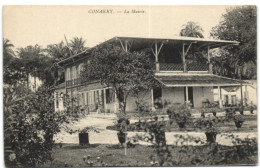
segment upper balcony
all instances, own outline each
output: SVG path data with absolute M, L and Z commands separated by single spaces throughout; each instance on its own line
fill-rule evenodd
M 183 64 L 166 63 L 159 63 L 159 68 L 157 67 L 159 70 L 159 72 L 185 72 L 185 68 Z M 186 67 L 186 72 L 209 72 L 209 66 L 205 64 L 188 64 Z
M 67 80 L 66 83 L 66 87 L 68 87 L 77 86 L 81 84 L 81 78 L 76 78 L 78 79 Z

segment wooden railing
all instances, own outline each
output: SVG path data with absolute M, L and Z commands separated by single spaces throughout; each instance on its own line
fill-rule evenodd
M 78 85 L 81 84 L 81 78 L 76 78 L 78 79 L 74 79 L 74 85 Z
M 66 87 L 70 87 L 73 86 L 73 80 L 70 80 L 66 81 Z
M 160 70 L 161 71 L 184 71 L 184 67 L 183 64 L 179 64 L 167 63 L 161 63 L 159 64 Z M 208 65 L 204 64 L 206 65 L 202 64 L 188 64 L 187 67 L 187 71 L 208 71 Z
M 69 87 L 79 85 L 81 84 L 81 78 L 79 78 L 75 79 L 66 81 L 66 87 Z

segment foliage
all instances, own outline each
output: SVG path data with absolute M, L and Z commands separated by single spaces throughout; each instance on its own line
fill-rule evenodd
M 9 61 L 10 63 L 11 61 L 15 56 L 15 54 L 12 48 L 15 46 L 9 41 L 11 40 L 7 39 L 4 38 L 3 41 L 3 59 L 4 65 L 8 65 Z
M 125 113 L 126 103 L 127 98 L 132 94 L 139 91 L 143 89 L 149 88 L 154 83 L 153 72 L 153 65 L 150 60 L 148 55 L 145 55 L 144 52 L 124 52 L 121 48 L 117 46 L 112 44 L 107 43 L 102 45 L 97 46 L 92 52 L 90 60 L 86 63 L 82 74 L 85 81 L 98 80 L 103 84 L 110 86 L 114 89 L 118 99 L 120 112 Z
M 180 129 L 184 128 L 186 123 L 190 121 L 191 117 L 191 113 L 189 108 L 188 105 L 182 104 L 184 105 L 179 105 L 177 106 L 173 105 L 168 108 L 167 110 L 167 114 L 171 116 L 170 119 L 174 119 L 177 123 L 179 125 Z
M 234 121 L 237 122 L 244 122 L 245 120 L 244 116 L 242 115 L 235 115 L 234 117 Z
M 175 145 L 170 145 L 159 143 L 153 140 L 156 139 L 155 130 L 160 130 L 165 131 L 165 125 L 161 124 L 160 125 L 160 121 L 155 121 L 143 125 L 148 134 L 145 134 L 141 136 L 136 136 L 135 139 L 151 143 L 153 148 L 156 151 L 150 155 L 151 166 L 191 166 L 189 165 L 197 166 L 222 165 L 234 163 L 238 163 L 239 161 L 244 160 L 245 162 L 254 161 L 257 155 L 257 142 L 255 138 L 248 138 L 242 139 L 231 134 L 224 134 L 220 135 L 228 138 L 232 142 L 232 146 L 225 146 L 215 143 L 206 143 L 204 138 L 196 137 L 189 135 L 174 135 L 176 141 Z M 201 120 L 203 124 L 199 125 L 208 133 L 216 134 L 218 132 L 214 126 L 218 122 L 216 117 Z
M 14 152 L 16 156 L 16 160 L 6 166 L 13 166 L 19 163 L 23 166 L 35 167 L 37 164 L 40 165 L 47 161 L 52 160 L 52 151 L 54 143 L 53 136 L 60 132 L 62 130 L 65 123 L 72 123 L 78 120 L 81 112 L 76 108 L 68 108 L 68 110 L 59 112 L 59 113 L 54 112 L 54 101 L 52 93 L 44 86 L 37 91 L 36 93 L 32 93 L 22 85 L 16 88 L 8 87 L 4 88 L 4 139 L 5 147 L 10 147 Z
M 22 66 L 23 66 L 21 61 L 15 56 L 15 53 L 13 49 L 14 45 L 7 39 L 3 39 L 3 82 L 6 84 L 12 85 L 18 83 L 17 79 L 18 80 L 25 78 L 25 74 L 23 72 Z
M 86 47 L 85 46 L 86 40 L 84 40 L 81 36 L 80 38 L 76 37 L 73 37 L 72 41 L 71 39 L 69 45 L 71 48 L 73 55 L 79 54 L 80 53 L 86 50 L 88 48 Z
M 122 133 L 127 131 L 128 129 L 128 125 L 130 124 L 129 117 L 130 116 L 128 116 L 124 113 L 117 113 L 116 116 L 117 114 L 117 119 L 116 128 L 119 133 Z
M 63 41 L 59 42 L 61 43 L 47 45 L 47 48 L 45 50 L 48 54 L 50 56 L 54 58 L 55 62 L 61 61 L 63 59 L 70 57 L 70 53 L 69 48 L 65 45 Z
M 213 60 L 215 72 L 228 77 L 233 77 L 238 78 L 241 76 L 239 71 L 242 71 L 242 78 L 247 79 L 256 79 L 256 62 L 257 58 L 256 51 L 256 6 L 242 6 L 238 7 L 234 7 L 227 9 L 226 13 L 222 17 L 222 21 L 216 26 L 212 29 L 211 34 L 212 37 L 225 40 L 237 41 L 241 43 L 237 46 L 229 46 L 223 49 L 219 50 L 221 57 L 215 57 L 211 60 Z M 218 69 L 221 70 L 223 71 L 217 71 Z
M 183 29 L 181 29 L 180 34 L 180 36 L 193 37 L 204 38 L 203 32 L 204 32 L 202 28 L 198 25 L 199 24 L 192 21 L 190 21 L 188 22 L 184 25 L 183 24 Z
M 84 127 L 83 129 L 79 130 L 79 133 L 86 133 L 91 132 L 91 131 L 96 133 L 100 133 L 100 129 L 98 129 L 92 126 L 88 126 L 90 127 Z

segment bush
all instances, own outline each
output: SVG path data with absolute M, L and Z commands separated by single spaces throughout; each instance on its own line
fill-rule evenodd
M 27 167 L 33 167 L 38 166 L 48 161 L 52 161 L 52 150 L 54 146 L 54 142 L 53 138 L 55 134 L 59 133 L 64 127 L 64 123 L 72 123 L 78 120 L 81 112 L 78 108 L 67 108 L 71 110 L 68 110 L 57 112 L 54 111 L 54 101 L 52 92 L 48 88 L 44 87 L 38 89 L 36 93 L 29 92 L 25 92 L 21 91 L 21 86 L 18 88 L 11 88 L 9 87 L 4 89 L 4 139 L 5 147 L 10 147 L 14 152 L 16 159 L 12 162 L 6 162 L 6 166 L 14 166 L 18 164 Z
M 167 114 L 173 117 L 169 118 L 172 120 L 175 120 L 179 127 L 181 129 L 185 128 L 186 123 L 190 121 L 191 117 L 191 113 L 189 108 L 185 105 L 181 105 L 177 106 L 170 106 L 167 110 Z

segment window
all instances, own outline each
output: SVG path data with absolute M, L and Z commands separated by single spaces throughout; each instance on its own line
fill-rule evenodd
M 68 69 L 70 69 L 70 76 L 69 80 L 72 80 L 73 78 L 73 68 L 72 67 Z
M 66 71 L 66 81 L 70 80 L 70 68 L 67 68 Z

